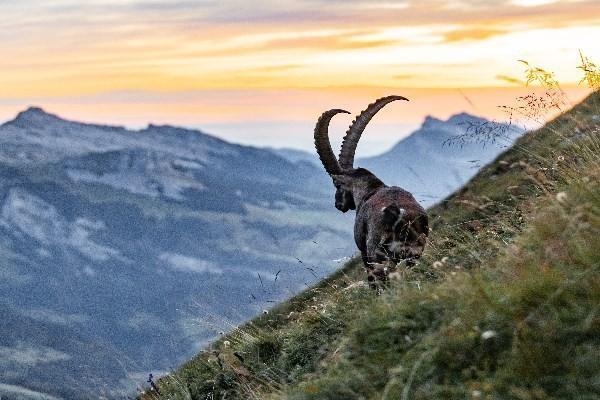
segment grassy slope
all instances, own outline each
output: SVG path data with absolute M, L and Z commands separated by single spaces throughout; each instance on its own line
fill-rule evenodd
M 206 351 L 158 382 L 162 398 L 183 399 L 265 398 L 270 399 L 378 399 L 484 398 L 495 399 L 598 398 L 600 394 L 600 186 L 599 137 L 600 93 L 596 92 L 580 105 L 540 129 L 523 137 L 515 146 L 481 171 L 467 186 L 430 211 L 433 229 L 427 254 L 413 270 L 402 270 L 402 276 L 380 297 L 356 282 L 365 278 L 356 259 L 333 276 L 251 322 L 230 332 Z M 148 392 L 141 397 L 155 398 L 157 394 Z

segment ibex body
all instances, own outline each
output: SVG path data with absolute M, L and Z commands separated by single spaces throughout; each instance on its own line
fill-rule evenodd
M 387 261 L 397 263 L 403 260 L 410 264 L 420 257 L 424 249 L 428 232 L 428 219 L 425 211 L 408 191 L 398 187 L 390 187 L 386 185 L 372 173 L 366 169 L 353 167 L 354 154 L 361 134 L 372 117 L 386 104 L 394 100 L 407 100 L 399 96 L 390 96 L 376 101 L 358 116 L 347 132 L 342 145 L 339 160 L 335 158 L 329 142 L 327 130 L 329 122 L 335 114 L 348 111 L 336 109 L 325 112 L 320 118 L 315 129 L 315 144 L 321 160 L 326 170 L 330 175 L 336 188 L 335 203 L 336 208 L 343 212 L 356 208 L 356 217 L 354 229 L 354 237 L 368 275 L 368 279 L 374 288 L 376 280 L 383 281 L 387 279 L 386 269 L 380 267 Z

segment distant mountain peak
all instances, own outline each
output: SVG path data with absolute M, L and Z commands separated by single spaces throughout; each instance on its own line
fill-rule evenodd
M 40 107 L 32 106 L 21 112 L 16 116 L 14 120 L 8 122 L 7 124 L 13 125 L 24 128 L 29 128 L 42 127 L 50 123 L 60 121 L 64 121 L 56 115 L 48 113 L 41 108 Z
M 146 130 L 172 130 L 177 129 L 179 128 L 172 125 L 164 124 L 159 124 L 149 123 L 147 126 Z
M 46 111 L 40 107 L 32 106 L 21 112 L 17 115 L 16 119 L 25 119 L 38 118 L 42 118 L 61 119 L 57 115 L 51 114 Z
M 462 112 L 455 114 L 454 114 L 448 119 L 459 118 L 480 118 L 469 113 L 464 111 Z
M 41 107 L 33 106 L 31 106 L 21 113 L 40 113 L 47 114 Z
M 424 122 L 423 120 L 422 126 L 424 127 L 428 125 L 437 124 L 443 122 L 443 121 L 437 118 L 430 115 L 427 115 L 425 118 Z
M 423 128 L 434 126 L 436 127 L 441 124 L 446 124 L 455 125 L 467 122 L 478 121 L 483 121 L 484 119 L 480 117 L 475 116 L 466 112 L 460 112 L 452 115 L 445 121 L 430 115 L 426 116 L 422 124 Z
M 485 121 L 485 119 L 473 115 L 466 112 L 460 112 L 462 113 L 455 114 L 448 118 L 447 122 L 453 124 L 458 124 L 466 122 L 481 121 Z

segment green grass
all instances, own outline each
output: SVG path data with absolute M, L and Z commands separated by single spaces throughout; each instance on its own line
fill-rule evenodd
M 333 276 L 224 336 L 207 350 L 157 382 L 162 395 L 149 392 L 143 398 L 186 399 L 595 399 L 600 397 L 600 130 L 600 92 L 596 92 L 579 105 L 526 136 L 468 183 L 464 188 L 430 210 L 432 233 L 426 253 L 414 269 L 400 269 L 400 275 L 380 297 L 360 283 L 365 277 L 358 260 L 353 260 Z

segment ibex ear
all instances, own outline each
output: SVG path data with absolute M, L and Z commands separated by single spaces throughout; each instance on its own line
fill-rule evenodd
M 336 175 L 331 175 L 332 178 L 335 186 L 338 187 L 338 186 L 343 188 L 350 189 L 351 185 L 351 178 L 347 176 L 342 174 Z

